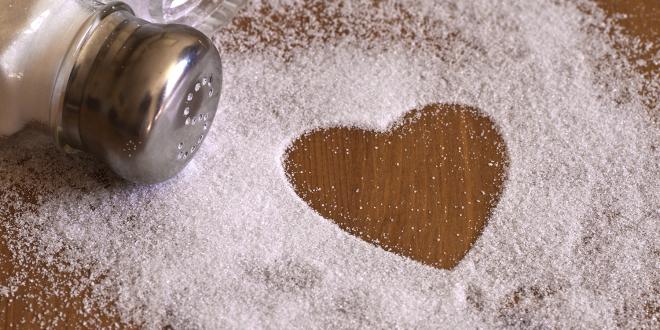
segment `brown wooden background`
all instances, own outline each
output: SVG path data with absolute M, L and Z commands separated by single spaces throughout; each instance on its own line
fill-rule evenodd
M 363 167 L 371 169 L 380 175 L 358 180 L 351 176 L 352 171 L 339 167 L 324 167 L 324 161 L 336 162 L 336 158 L 324 155 L 329 147 L 346 148 L 358 148 L 385 145 L 397 139 L 397 133 L 387 136 L 376 136 L 366 137 L 364 132 L 347 132 L 335 131 L 323 133 L 335 137 L 321 143 L 317 137 L 304 138 L 296 143 L 295 148 L 316 155 L 312 158 L 302 152 L 291 154 L 291 158 L 298 166 L 291 166 L 290 170 L 305 170 L 303 174 L 292 174 L 297 189 L 311 205 L 329 217 L 334 216 L 320 205 L 324 200 L 330 199 L 340 202 L 342 209 L 348 216 L 339 221 L 340 225 L 369 241 L 378 238 L 381 242 L 386 239 L 382 233 L 389 233 L 390 241 L 385 244 L 393 251 L 414 257 L 421 261 L 436 267 L 451 268 L 462 256 L 468 243 L 479 234 L 487 217 L 490 202 L 476 203 L 474 196 L 468 199 L 452 193 L 440 190 L 428 180 L 416 181 L 414 192 L 402 188 L 401 180 L 408 182 L 416 179 L 407 177 L 405 172 L 394 173 L 392 168 L 385 168 L 373 162 L 377 157 L 362 157 Z M 83 328 L 114 325 L 117 317 L 108 316 L 100 310 L 85 314 L 82 301 L 87 293 L 54 295 L 49 293 L 47 280 L 28 269 L 32 276 L 28 277 L 17 293 L 8 298 L 0 296 L 0 328 L 40 328 L 53 325 L 53 320 L 58 319 L 57 328 Z M 455 228 L 442 230 L 435 229 L 422 236 L 410 233 L 394 240 L 394 233 L 406 232 L 418 218 L 413 211 L 401 209 L 397 215 L 408 220 L 374 228 L 353 222 L 359 218 L 382 217 L 378 202 L 384 201 L 410 200 L 409 194 L 415 194 L 415 201 L 427 209 L 432 209 L 430 202 L 439 199 L 444 204 L 459 204 L 466 208 L 458 212 L 447 213 L 443 219 L 455 223 Z M 650 77 L 658 72 L 658 66 L 651 61 L 651 56 L 659 52 L 658 37 L 660 30 L 660 2 L 656 0 L 632 0 L 628 1 L 598 0 L 599 5 L 610 14 L 627 14 L 619 22 L 626 32 L 654 45 L 646 54 L 641 56 L 647 62 L 640 69 Z M 446 143 L 448 150 L 444 156 L 454 159 L 463 159 L 455 146 L 461 145 L 472 149 L 475 154 L 481 153 L 504 164 L 507 157 L 492 144 L 469 141 L 469 134 L 460 134 L 467 127 L 481 127 L 489 125 L 477 116 L 458 115 L 453 117 L 436 117 L 430 122 L 450 124 L 457 134 L 456 140 Z M 494 172 L 490 166 L 483 167 L 483 159 L 468 159 L 451 169 L 462 179 L 452 183 L 458 184 L 456 192 L 474 191 L 473 183 L 479 183 L 488 193 L 496 197 L 501 180 L 496 179 L 499 169 Z M 427 178 L 442 175 L 434 165 L 442 159 L 429 159 L 426 147 L 411 141 L 424 140 L 423 134 L 429 134 L 429 130 L 413 129 L 408 137 L 410 143 L 401 143 L 387 152 L 387 157 L 406 159 L 408 166 L 417 163 L 429 168 Z M 17 265 L 2 237 L 10 233 L 0 231 L 0 283 L 4 283 Z M 350 194 L 343 197 L 338 195 L 306 194 L 304 190 L 314 185 L 332 191 L 332 185 L 337 182 L 347 183 L 349 187 L 345 191 L 360 189 L 360 193 Z M 430 242 L 437 242 L 438 236 L 446 242 L 453 242 L 442 249 L 440 254 L 423 249 Z M 52 276 L 76 280 L 76 274 L 60 274 L 53 270 Z M 355 197 L 376 205 L 376 208 L 364 208 L 365 203 L 355 203 Z M 15 214 L 0 214 L 0 221 L 10 221 Z M 18 190 L 26 200 L 34 198 L 29 191 Z M 482 223 L 469 222 L 462 214 L 470 214 L 472 219 L 481 219 Z M 428 217 L 423 217 L 422 226 L 430 226 Z M 657 99 L 648 105 L 651 112 L 657 104 Z M 383 191 L 390 193 L 388 198 L 383 197 Z M 456 233 L 464 235 L 462 239 L 457 239 Z M 443 256 L 442 251 L 447 251 L 451 256 Z M 658 113 L 653 113 L 654 119 L 658 119 Z M 461 110 L 451 106 L 447 109 Z M 447 136 L 436 137 L 447 140 Z M 334 179 L 324 181 L 327 176 Z M 438 214 L 446 214 L 437 209 Z M 417 140 L 414 134 L 420 134 Z
M 493 208 L 498 202 L 508 162 L 505 144 L 494 124 L 476 109 L 460 105 L 446 105 L 434 104 L 407 113 L 400 125 L 386 132 L 372 132 L 354 128 L 333 128 L 314 131 L 296 140 L 288 150 L 284 164 L 296 191 L 305 201 L 324 217 L 332 220 L 345 230 L 375 245 L 434 267 L 451 269 L 462 259 L 480 235 Z

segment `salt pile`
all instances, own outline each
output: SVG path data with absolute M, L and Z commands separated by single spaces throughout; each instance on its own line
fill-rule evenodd
M 658 224 L 660 205 L 659 129 L 650 117 L 656 110 L 657 87 L 634 72 L 636 68 L 617 52 L 615 44 L 625 41 L 593 3 L 458 1 L 409 1 L 404 7 L 385 0 L 376 4 L 335 3 L 255 2 L 239 22 L 242 28 L 217 35 L 217 42 L 223 47 L 226 78 L 220 116 L 197 159 L 176 180 L 153 187 L 137 187 L 120 181 L 90 158 L 60 155 L 41 135 L 30 131 L 0 141 L 0 214 L 5 241 L 22 269 L 44 264 L 41 275 L 53 278 L 53 294 L 67 295 L 66 288 L 90 292 L 85 304 L 90 308 L 112 303 L 123 320 L 157 328 L 168 325 L 178 328 L 266 327 L 271 328 L 339 328 L 576 327 L 594 328 L 659 327 L 660 292 Z M 430 268 L 375 247 L 349 235 L 316 214 L 294 194 L 280 163 L 286 146 L 301 133 L 319 127 L 347 124 L 381 130 L 410 109 L 436 102 L 472 105 L 489 115 L 500 128 L 510 154 L 509 174 L 502 197 L 481 238 L 460 264 L 451 272 Z M 21 270 L 0 283 L 0 293 L 9 296 L 21 285 L 31 285 Z M 53 270 L 83 274 L 79 282 L 59 281 Z

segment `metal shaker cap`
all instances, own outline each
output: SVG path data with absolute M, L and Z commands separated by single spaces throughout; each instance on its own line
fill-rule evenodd
M 69 78 L 63 91 L 61 111 L 56 114 L 56 139 L 61 146 L 86 151 L 102 159 L 121 177 L 137 183 L 158 183 L 175 176 L 192 160 L 209 132 L 218 107 L 222 82 L 221 60 L 217 49 L 204 34 L 188 26 L 153 24 L 135 17 L 129 7 L 119 2 L 102 9 L 75 57 Z

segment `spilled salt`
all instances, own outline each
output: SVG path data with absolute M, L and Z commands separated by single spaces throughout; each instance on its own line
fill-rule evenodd
M 70 158 L 52 150 L 47 138 L 30 131 L 0 141 L 0 210 L 4 239 L 20 270 L 39 263 L 42 275 L 53 278 L 53 295 L 90 290 L 84 306 L 104 306 L 110 301 L 123 320 L 155 328 L 170 325 L 176 328 L 262 327 L 277 328 L 376 327 L 380 328 L 549 327 L 658 327 L 658 223 L 660 206 L 658 129 L 650 118 L 655 93 L 639 94 L 648 84 L 613 46 L 622 39 L 610 21 L 591 3 L 473 1 L 414 1 L 403 6 L 386 0 L 378 4 L 274 2 L 255 1 L 235 25 L 215 38 L 224 51 L 225 83 L 220 115 L 195 161 L 176 179 L 158 186 L 140 187 L 121 182 L 91 158 Z M 502 197 L 483 233 L 465 259 L 451 272 L 430 268 L 365 243 L 318 216 L 291 190 L 280 160 L 289 142 L 307 130 L 340 124 L 382 130 L 407 111 L 431 103 L 458 103 L 478 107 L 498 125 L 509 150 L 509 172 Z M 29 285 L 26 274 L 20 271 L 0 277 L 0 294 L 10 297 L 20 286 Z M 75 281 L 59 281 L 54 271 L 85 274 Z

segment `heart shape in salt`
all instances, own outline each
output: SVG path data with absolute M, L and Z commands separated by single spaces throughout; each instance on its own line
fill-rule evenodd
M 464 257 L 480 234 L 500 196 L 508 162 L 505 144 L 492 121 L 474 108 L 458 105 L 431 105 L 409 112 L 401 121 L 386 132 L 376 132 L 344 127 L 315 130 L 302 135 L 289 146 L 284 157 L 284 167 L 296 193 L 322 216 L 333 221 L 347 232 L 385 249 L 438 268 L 451 269 Z

